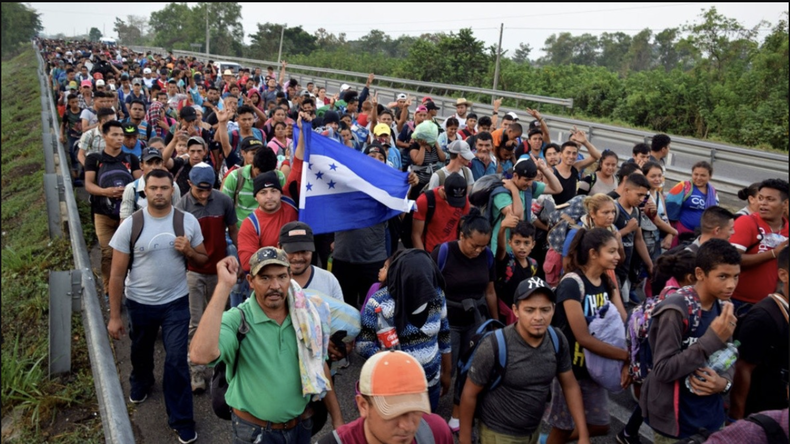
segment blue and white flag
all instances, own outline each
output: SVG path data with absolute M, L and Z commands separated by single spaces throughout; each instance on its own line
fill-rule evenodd
M 302 134 L 295 137 L 305 137 L 305 163 L 302 172 L 299 207 L 299 220 L 310 225 L 315 234 L 327 233 L 368 227 L 388 220 L 404 212 L 411 212 L 415 202 L 406 198 L 409 190 L 408 173 L 398 171 L 384 163 L 312 131 L 310 123 L 303 122 Z

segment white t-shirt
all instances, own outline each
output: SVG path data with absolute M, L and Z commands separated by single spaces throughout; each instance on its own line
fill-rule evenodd
M 312 275 L 308 283 L 303 288 L 320 292 L 333 298 L 342 301 L 344 301 L 342 290 L 336 277 L 331 273 L 323 269 L 311 265 L 312 271 Z

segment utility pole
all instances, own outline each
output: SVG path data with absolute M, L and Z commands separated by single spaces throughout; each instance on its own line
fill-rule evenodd
M 210 39 L 209 20 L 209 11 L 210 3 L 206 2 L 206 42 L 205 49 L 206 57 L 208 58 L 210 53 L 209 50 Z
M 278 54 L 277 63 L 279 66 L 281 58 L 282 50 L 284 35 L 284 31 L 287 26 L 286 22 L 281 29 L 281 36 Z
M 493 90 L 497 90 L 500 64 L 501 49 L 503 32 L 503 23 L 501 23 L 500 28 L 499 41 L 497 51 L 495 69 L 493 84 Z M 492 95 L 492 104 L 496 98 Z

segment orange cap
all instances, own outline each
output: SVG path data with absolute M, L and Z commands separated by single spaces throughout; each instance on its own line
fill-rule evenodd
M 376 354 L 366 361 L 361 371 L 359 385 L 360 393 L 371 397 L 380 415 L 385 419 L 391 419 L 408 412 L 418 412 L 431 413 L 427 382 L 423 367 L 413 356 L 401 351 L 385 351 Z

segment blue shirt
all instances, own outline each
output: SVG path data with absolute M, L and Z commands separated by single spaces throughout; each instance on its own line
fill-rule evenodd
M 486 168 L 485 164 L 476 157 L 471 161 L 471 170 L 475 181 L 486 175 L 496 174 L 496 165 L 491 161 Z
M 138 159 L 141 159 L 142 149 L 144 146 L 143 142 L 139 141 L 138 139 L 135 145 L 135 146 L 131 149 L 124 145 L 122 145 L 122 152 L 131 154 L 135 155 Z
M 691 194 L 682 204 L 679 221 L 688 229 L 693 230 L 700 226 L 700 221 L 702 214 L 706 208 L 706 202 L 707 196 L 700 191 L 697 187 L 692 185 L 693 189 Z
M 402 170 L 401 154 L 399 148 L 393 145 L 389 147 L 388 152 L 387 159 L 387 163 L 398 170 Z

